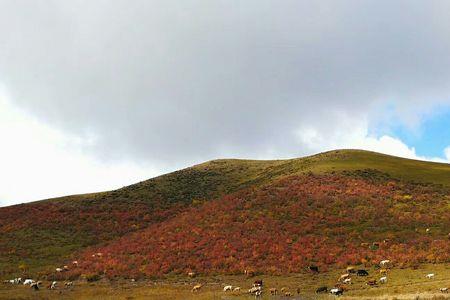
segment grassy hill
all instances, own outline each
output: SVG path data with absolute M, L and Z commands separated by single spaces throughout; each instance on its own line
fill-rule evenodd
M 445 228 L 449 228 L 449 211 L 450 165 L 404 159 L 371 152 L 354 150 L 338 150 L 298 159 L 266 161 L 244 160 L 215 160 L 145 181 L 111 192 L 71 196 L 0 208 L 0 276 L 24 271 L 48 273 L 71 258 L 86 257 L 84 261 L 89 263 L 88 254 L 98 250 L 110 253 L 109 267 L 123 270 L 114 275 L 124 276 L 137 269 L 140 276 L 155 274 L 150 254 L 173 257 L 173 246 L 182 247 L 175 255 L 183 257 L 203 249 L 198 255 L 216 254 L 206 259 L 207 265 L 197 262 L 176 266 L 164 266 L 165 272 L 183 272 L 188 269 L 234 272 L 245 264 L 251 264 L 282 253 L 288 244 L 297 242 L 306 236 L 328 240 L 338 254 L 343 245 L 340 239 L 352 235 L 345 247 L 352 247 L 364 240 L 376 240 L 403 231 L 406 241 L 396 234 L 392 236 L 398 245 L 416 240 L 425 245 L 432 238 L 439 241 L 436 247 L 444 247 L 448 245 L 444 240 Z M 225 236 L 211 242 L 209 237 L 220 237 L 220 231 L 248 239 L 270 232 L 269 241 L 281 236 L 287 240 L 295 233 L 297 241 L 276 243 L 279 250 L 265 250 L 260 253 L 249 253 L 252 244 L 235 245 L 234 251 L 245 253 L 245 258 L 232 256 L 217 260 L 223 253 L 216 249 L 223 249 Z M 129 257 L 132 250 L 128 245 L 136 245 L 132 259 L 123 261 L 134 268 L 114 265 L 118 258 Z M 296 271 L 295 266 L 273 265 L 271 272 Z M 104 264 L 97 262 L 91 264 L 94 268 L 79 269 L 88 272 L 104 272 Z M 424 237 L 414 230 L 428 226 L 434 228 L 432 235 Z M 303 227 L 308 219 L 316 235 L 310 236 L 298 228 Z M 356 194 L 347 195 L 348 189 L 355 183 L 365 187 Z M 199 239 L 206 239 L 201 249 L 198 240 L 188 238 L 197 230 Z M 342 223 L 342 210 L 352 219 Z M 292 248 L 285 256 L 285 260 L 292 259 Z M 313 223 L 315 215 L 320 215 L 320 224 Z M 364 231 L 373 232 L 375 228 L 384 228 L 368 236 Z M 377 225 L 376 220 L 385 220 L 386 226 Z M 332 223 L 336 231 L 325 231 Z M 310 259 L 297 264 L 301 266 L 314 260 Z M 156 239 L 160 236 L 168 237 L 163 242 Z M 303 191 L 299 194 L 289 194 L 295 190 Z M 278 214 L 266 219 L 274 210 Z M 329 261 L 329 265 L 343 262 Z M 291 212 L 297 212 L 296 217 L 290 216 Z M 324 181 L 330 184 L 326 187 L 322 186 Z M 328 265 L 326 260 L 317 263 Z M 440 260 L 447 258 L 436 254 Z M 352 259 L 359 259 L 360 252 Z M 328 211 L 332 218 L 326 217 Z

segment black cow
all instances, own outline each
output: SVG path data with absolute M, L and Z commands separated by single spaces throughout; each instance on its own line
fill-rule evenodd
M 325 286 L 321 287 L 320 287 L 316 289 L 316 293 L 324 293 L 328 292 L 328 288 Z
M 359 276 L 368 276 L 369 274 L 366 270 L 362 269 L 359 270 L 358 269 L 356 275 Z

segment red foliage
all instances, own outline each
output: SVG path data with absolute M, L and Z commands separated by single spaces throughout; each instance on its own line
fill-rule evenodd
M 446 236 L 450 227 L 450 212 L 447 206 L 446 192 L 432 186 L 402 183 L 398 181 L 374 180 L 357 176 L 325 175 L 290 176 L 264 187 L 248 189 L 189 209 L 168 220 L 151 225 L 147 228 L 115 240 L 105 247 L 90 249 L 79 255 L 80 267 L 86 272 L 100 273 L 112 278 L 118 276 L 135 278 L 193 271 L 197 273 L 240 273 L 245 269 L 251 268 L 258 272 L 275 274 L 303 271 L 307 265 L 316 264 L 322 269 L 329 267 L 341 267 L 351 264 L 359 264 L 363 260 L 368 264 L 387 258 L 399 265 L 405 265 L 426 262 L 442 262 L 450 260 L 450 243 Z M 103 252 L 102 258 L 92 257 L 93 252 Z M 432 228 L 430 235 L 425 233 L 425 228 Z M 367 242 L 370 246 L 360 246 Z

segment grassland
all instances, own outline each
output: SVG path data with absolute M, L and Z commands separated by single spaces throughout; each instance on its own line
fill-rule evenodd
M 27 287 L 6 285 L 0 286 L 0 299 L 51 299 L 55 298 L 66 299 L 167 299 L 181 300 L 185 299 L 200 300 L 221 299 L 228 300 L 255 299 L 245 292 L 252 284 L 254 278 L 247 278 L 243 276 L 224 276 L 199 277 L 191 279 L 186 277 L 174 277 L 156 281 L 142 281 L 134 282 L 126 281 L 100 282 L 94 283 L 76 282 L 74 287 L 69 289 L 62 288 L 57 290 L 51 290 L 42 289 L 36 292 Z M 369 287 L 365 284 L 368 279 L 379 277 L 376 269 L 369 270 L 372 276 L 368 278 L 353 277 L 354 283 L 349 286 L 349 290 L 340 299 L 428 299 L 450 299 L 450 294 L 439 293 L 439 289 L 443 287 L 450 287 L 450 265 L 438 264 L 434 265 L 423 265 L 417 269 L 394 269 L 388 274 L 388 283 L 374 287 Z M 325 285 L 329 287 L 333 286 L 341 273 L 339 269 L 329 272 L 315 275 L 307 274 L 294 274 L 287 276 L 257 276 L 263 280 L 267 290 L 262 299 L 333 299 L 336 297 L 329 295 L 318 295 L 313 292 L 317 287 Z M 267 289 L 271 287 L 285 288 L 293 293 L 294 297 L 269 296 Z M 222 292 L 224 284 L 242 287 L 242 292 Z M 205 285 L 199 293 L 192 293 L 190 288 L 197 283 L 201 283 Z M 436 277 L 431 280 L 424 278 L 427 273 L 435 273 Z M 300 288 L 300 295 L 296 293 L 296 288 Z

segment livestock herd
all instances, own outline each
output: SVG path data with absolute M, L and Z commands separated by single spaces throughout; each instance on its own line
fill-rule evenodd
M 369 276 L 369 272 L 365 269 L 358 269 L 352 266 L 350 266 L 345 269 L 345 273 L 339 276 L 336 283 L 330 288 L 326 286 L 321 286 L 315 289 L 315 291 L 311 291 L 317 294 L 328 293 L 335 296 L 340 296 L 349 290 L 349 286 L 353 283 L 352 276 L 363 277 Z M 380 284 L 386 284 L 388 281 L 388 274 L 392 267 L 391 261 L 386 259 L 381 261 L 378 265 L 379 269 L 372 277 L 377 277 L 376 274 L 379 274 L 378 279 L 371 278 L 365 281 L 366 286 L 377 286 Z M 260 298 L 264 292 L 262 279 L 254 280 L 252 287 L 245 291 L 246 293 L 255 296 L 255 298 Z M 283 286 L 279 291 L 277 287 L 271 287 L 267 290 L 271 296 L 276 296 L 278 295 L 286 297 L 290 297 L 294 296 L 294 292 Z M 241 287 L 229 285 L 225 285 L 223 288 L 223 292 L 241 292 Z M 199 292 L 203 286 L 202 284 L 198 284 L 193 287 L 192 292 Z M 317 266 L 311 266 L 307 268 L 314 273 L 319 273 L 319 270 Z M 450 289 L 449 287 L 443 287 L 438 290 L 442 293 L 448 293 Z M 434 273 L 430 273 L 424 276 L 427 279 L 432 279 L 436 276 Z M 253 277 L 255 272 L 245 271 L 243 272 L 249 277 Z M 303 291 L 299 288 L 295 288 L 295 294 L 300 295 Z M 190 272 L 188 276 L 194 277 L 196 273 Z
M 5 280 L 4 282 L 5 284 L 22 285 L 28 286 L 32 289 L 36 291 L 40 290 L 44 282 L 40 281 L 36 281 L 32 279 L 23 279 L 19 277 L 9 280 Z M 55 290 L 58 286 L 58 282 L 57 281 L 53 281 L 48 284 L 47 289 L 51 290 Z M 68 288 L 73 286 L 73 282 L 71 281 L 65 281 L 64 284 L 64 288 Z
M 361 277 L 365 277 L 369 276 L 369 272 L 364 269 L 358 269 L 352 266 L 346 268 L 344 273 L 339 276 L 336 283 L 330 288 L 326 286 L 321 286 L 312 291 L 317 294 L 328 293 L 332 295 L 338 296 L 342 295 L 349 290 L 349 286 L 353 284 L 353 276 Z M 264 291 L 263 279 L 254 280 L 252 287 L 246 290 L 242 290 L 240 286 L 224 285 L 223 292 L 245 293 L 253 295 L 256 299 L 262 297 Z M 392 267 L 391 260 L 383 260 L 378 264 L 379 268 L 378 272 L 379 274 L 378 279 L 372 277 L 364 283 L 368 286 L 376 286 L 379 284 L 386 284 L 388 281 L 388 275 Z M 43 284 L 42 281 L 36 281 L 32 279 L 23 279 L 19 277 L 14 279 L 6 280 L 2 283 L 16 285 L 25 285 L 36 291 L 40 290 Z M 294 292 L 285 287 L 279 289 L 275 287 L 269 287 L 268 291 L 270 295 L 275 296 L 279 295 L 286 297 L 292 297 L 296 293 L 298 296 L 303 291 L 297 287 Z M 52 281 L 47 285 L 47 289 L 54 290 L 58 288 L 58 281 Z M 196 284 L 192 289 L 193 294 L 199 292 L 202 288 L 204 284 Z M 69 271 L 69 266 L 57 267 L 55 270 L 58 273 Z M 308 270 L 315 274 L 319 273 L 319 268 L 316 266 L 309 266 Z M 62 284 L 66 288 L 70 288 L 75 284 L 71 281 L 66 281 Z M 254 277 L 256 272 L 245 270 L 244 273 L 247 277 Z M 426 279 L 430 280 L 436 278 L 434 273 L 425 274 Z M 443 287 L 438 290 L 442 293 L 449 293 L 450 287 Z M 187 275 L 192 278 L 196 277 L 195 272 L 189 272 Z M 78 261 L 73 261 L 72 266 L 76 268 L 78 265 Z M 97 257 L 102 255 L 100 252 L 93 255 Z

